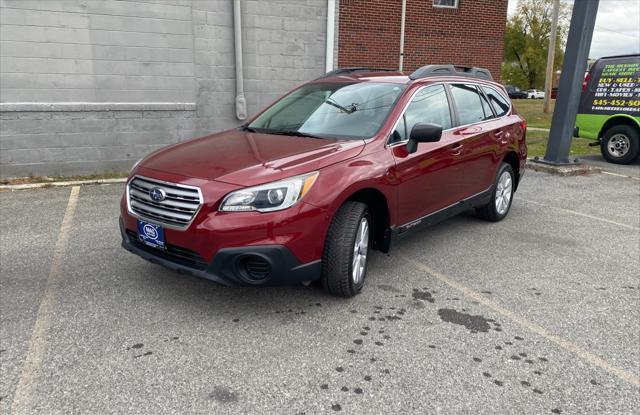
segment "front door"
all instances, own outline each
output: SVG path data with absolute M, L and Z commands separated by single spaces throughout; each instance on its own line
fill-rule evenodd
M 463 155 L 461 144 L 463 136 L 453 134 L 453 124 L 451 110 L 444 85 L 438 84 L 421 88 L 414 96 L 403 115 L 398 121 L 389 145 L 396 162 L 394 175 L 398 184 L 398 214 L 397 223 L 403 225 L 441 209 L 461 199 L 465 192 L 463 183 L 455 172 L 460 159 Z M 419 143 L 416 152 L 410 154 L 407 150 L 406 145 L 411 130 L 416 123 L 432 123 L 442 126 L 443 132 L 441 141 L 433 143 Z

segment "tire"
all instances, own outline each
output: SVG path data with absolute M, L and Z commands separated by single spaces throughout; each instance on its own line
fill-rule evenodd
M 604 158 L 608 161 L 617 164 L 628 164 L 632 162 L 637 158 L 640 151 L 640 139 L 638 130 L 628 125 L 617 125 L 606 130 L 600 142 L 601 152 Z
M 371 235 L 371 218 L 367 206 L 359 202 L 347 201 L 340 208 L 336 214 L 330 226 L 325 242 L 322 260 L 322 266 L 321 283 L 324 290 L 332 295 L 344 297 L 352 297 L 358 294 L 363 287 L 366 274 L 368 257 Z M 364 259 L 360 256 L 360 263 L 364 262 L 359 274 L 354 273 L 354 255 L 361 255 L 361 250 L 364 250 Z M 356 249 L 356 241 L 360 232 L 363 221 L 366 225 L 364 241 Z
M 487 221 L 496 222 L 505 218 L 509 212 L 513 198 L 515 186 L 515 174 L 510 164 L 502 162 L 499 168 L 491 195 L 491 199 L 486 205 L 476 208 L 476 212 L 477 216 Z M 508 183 L 508 189 L 505 193 L 505 188 Z

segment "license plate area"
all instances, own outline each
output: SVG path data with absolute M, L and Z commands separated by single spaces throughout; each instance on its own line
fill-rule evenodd
M 143 243 L 148 246 L 159 249 L 166 249 L 165 235 L 163 227 L 152 223 L 137 219 L 137 223 L 138 237 L 139 241 Z

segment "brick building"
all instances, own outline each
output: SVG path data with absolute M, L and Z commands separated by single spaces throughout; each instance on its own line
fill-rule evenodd
M 464 66 L 478 66 L 490 69 L 495 79 L 499 79 L 503 53 L 504 36 L 507 14 L 507 0 L 406 0 L 404 52 L 404 71 L 412 70 L 429 63 L 454 64 Z M 339 8 L 338 61 L 339 66 L 370 66 L 386 68 L 397 68 L 399 63 L 402 4 L 402 0 L 341 0 Z
M 402 0 L 238 0 L 95 0 L 1 0 L 0 5 L 0 176 L 61 175 L 126 171 L 137 159 L 167 144 L 240 125 L 237 88 L 242 85 L 247 115 L 251 115 L 288 90 L 337 66 L 369 66 L 398 68 Z M 409 70 L 427 63 L 448 63 L 484 66 L 499 75 L 508 0 L 406 0 L 404 70 Z M 234 24 L 235 12 L 241 16 L 241 26 Z M 235 65 L 239 55 L 244 65 Z M 242 51 L 238 54 L 238 38 Z

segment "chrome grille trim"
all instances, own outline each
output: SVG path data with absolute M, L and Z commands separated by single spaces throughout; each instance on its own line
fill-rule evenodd
M 175 230 L 184 230 L 191 224 L 202 206 L 203 202 L 202 192 L 198 187 L 173 183 L 136 175 L 126 185 L 126 195 L 128 212 L 134 217 L 149 221 Z M 153 201 L 148 192 L 155 187 L 162 189 L 167 194 L 163 201 Z

